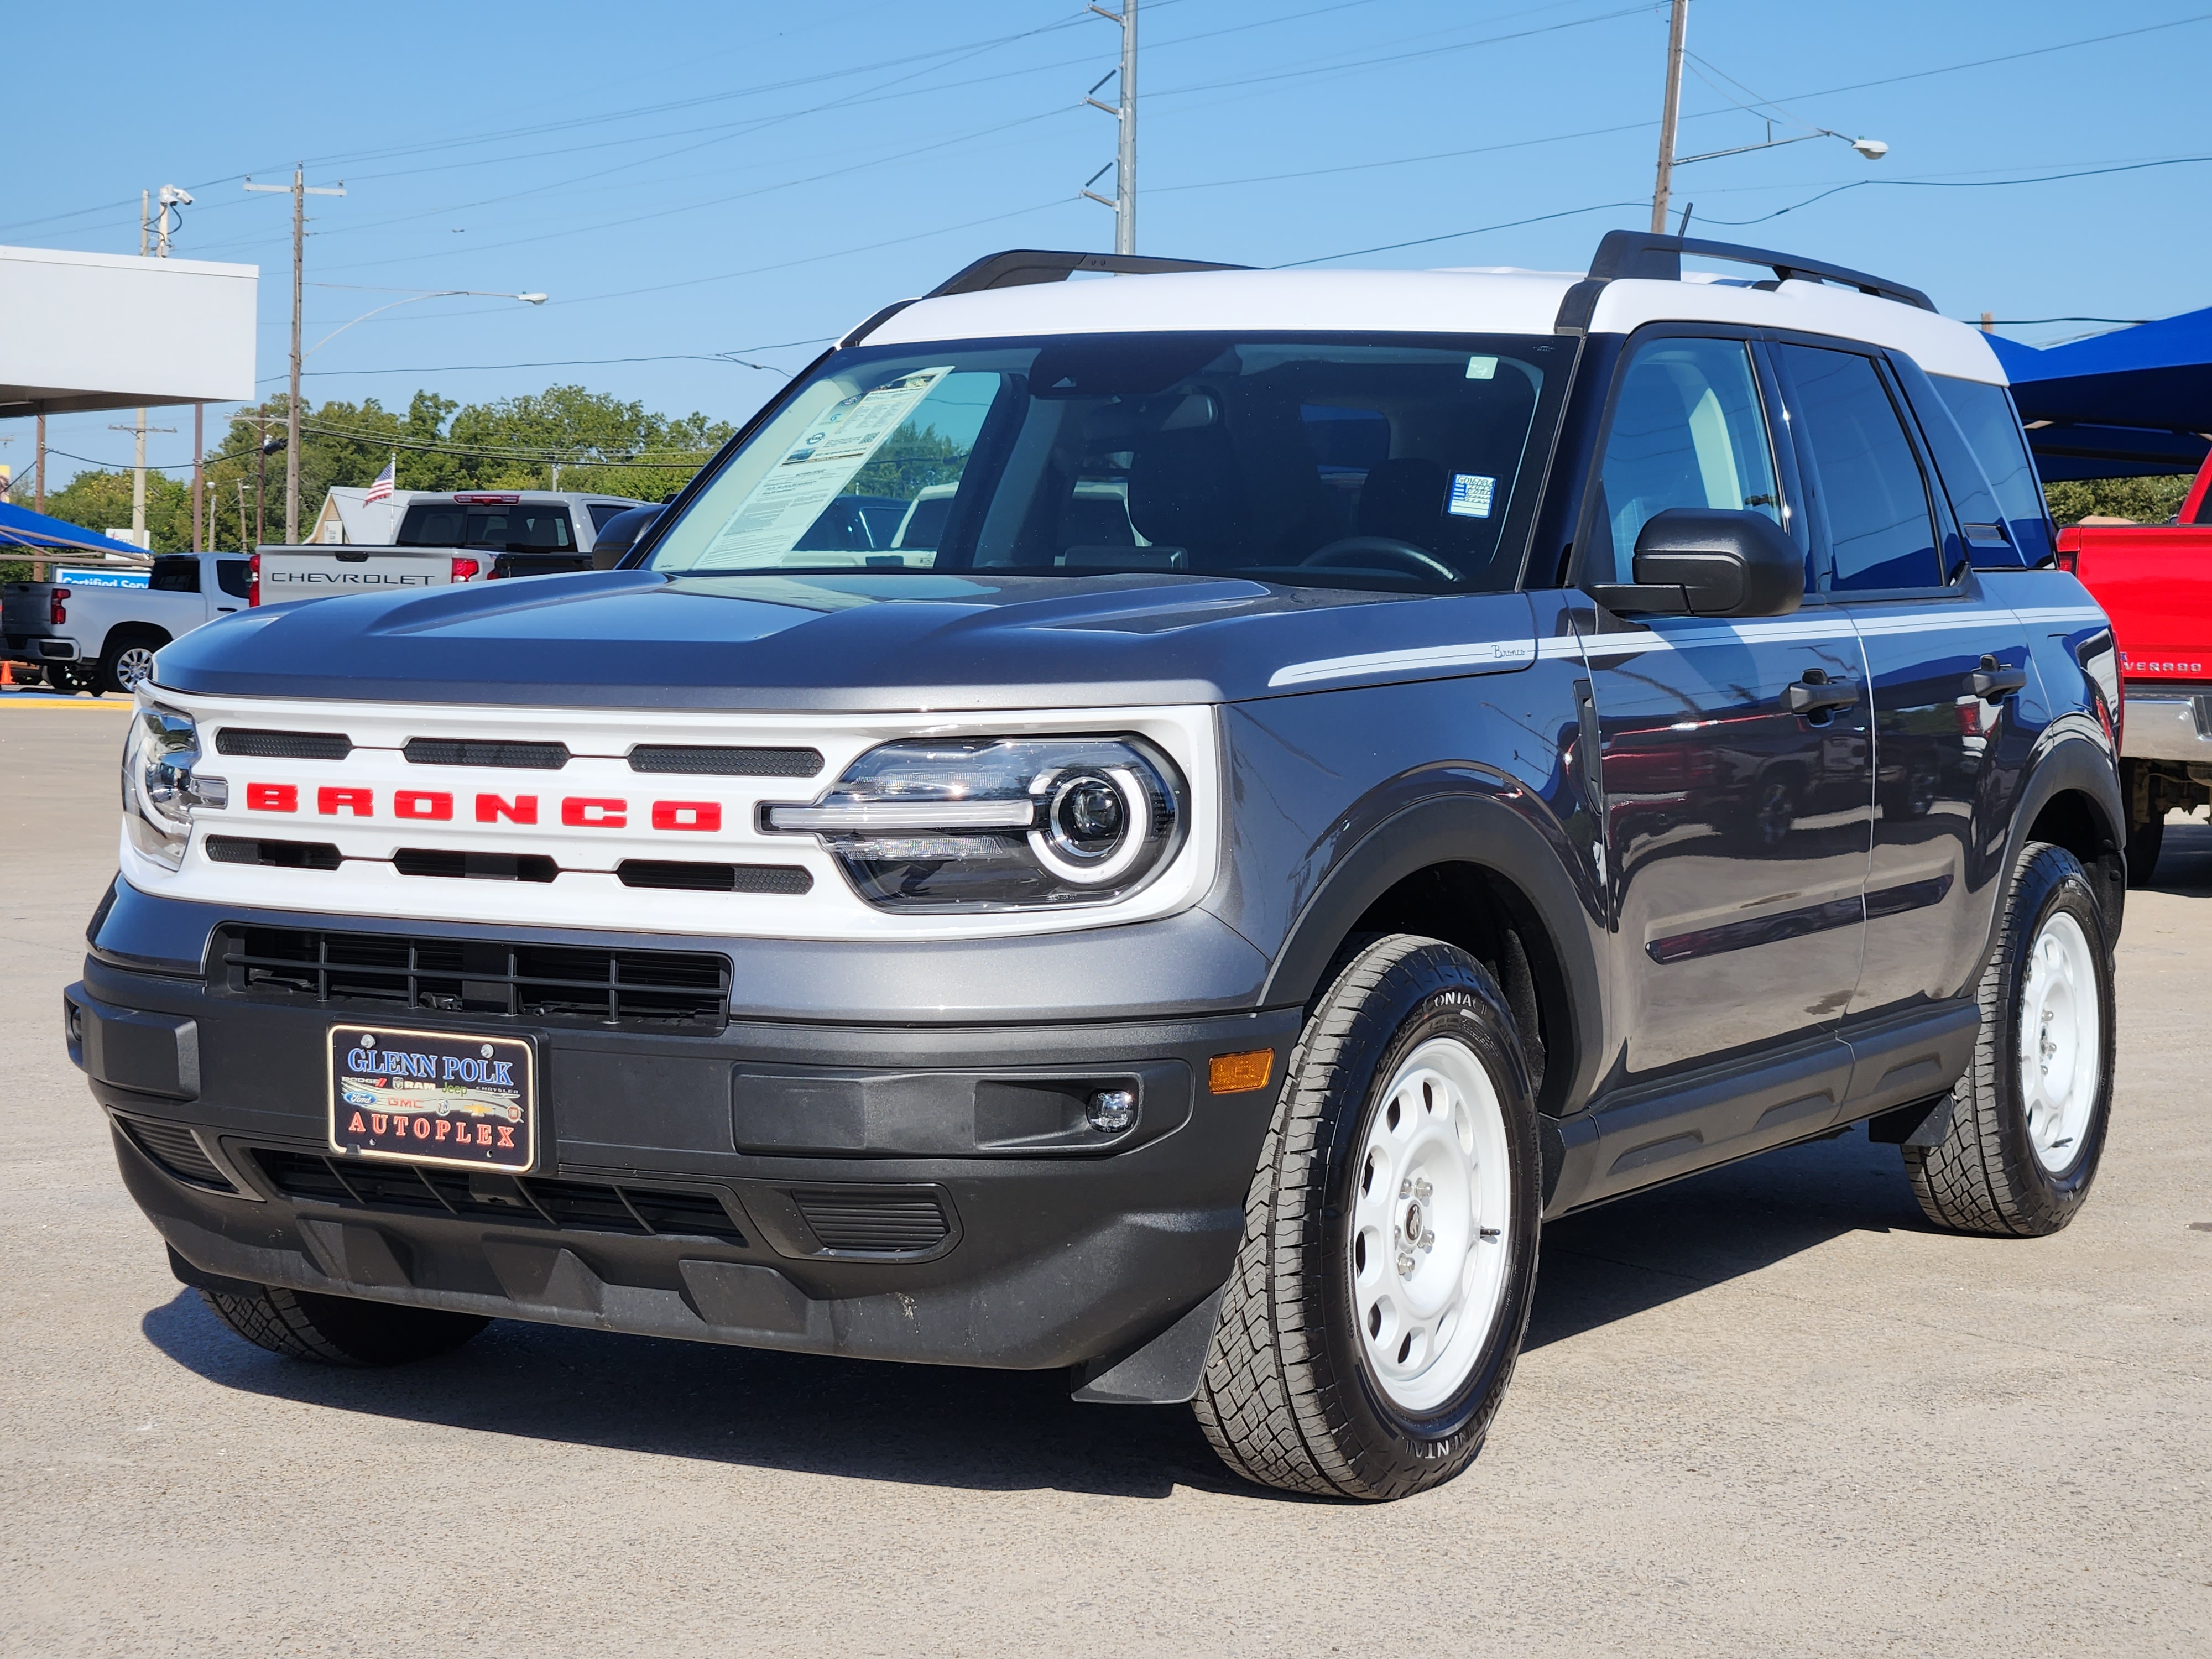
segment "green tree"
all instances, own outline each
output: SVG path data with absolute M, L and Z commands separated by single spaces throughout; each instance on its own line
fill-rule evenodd
M 97 533 L 131 526 L 132 476 L 131 470 L 87 471 L 77 473 L 66 486 L 46 495 L 46 514 Z M 191 505 L 189 484 L 150 470 L 147 476 L 147 524 L 154 552 L 190 551 L 191 546 Z
M 959 477 L 969 450 L 956 439 L 939 434 L 933 425 L 916 428 L 909 420 L 888 437 L 849 485 L 851 493 L 913 500 L 921 489 L 935 483 L 954 482 Z
M 2124 518 L 2139 523 L 2159 524 L 2176 516 L 2192 482 L 2189 476 L 2129 477 L 2061 482 L 2045 485 L 2045 494 L 2054 519 L 2063 526 L 2094 516 Z

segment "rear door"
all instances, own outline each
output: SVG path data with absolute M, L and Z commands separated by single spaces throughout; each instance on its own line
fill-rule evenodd
M 1871 787 L 1862 659 L 1850 617 L 1814 591 L 1795 616 L 1737 622 L 1680 617 L 1614 618 L 1601 609 L 1586 643 L 1597 726 L 1626 1087 L 1706 1063 L 1763 1057 L 1795 1043 L 1808 1044 L 1808 1071 L 1786 1110 L 1832 1110 L 1843 1049 L 1819 1040 L 1836 1029 L 1857 979 Z M 1580 531 L 1582 581 L 1629 580 L 1635 538 L 1652 514 L 1674 506 L 1749 508 L 1773 515 L 1809 550 L 1801 515 L 1789 510 L 1790 450 L 1776 446 L 1766 387 L 1747 338 L 1668 331 L 1638 336 L 1617 380 L 1600 459 L 1600 489 Z M 1824 706 L 1794 714 L 1784 700 L 1796 684 L 1818 689 Z M 1692 1135 L 1664 1154 L 1692 1166 L 1707 1155 Z M 1757 1131 L 1785 1138 L 1790 1124 L 1760 1120 Z M 1648 1180 L 1666 1169 L 1634 1166 Z
M 1833 606 L 1855 622 L 1866 656 L 1874 714 L 1874 829 L 1867 879 L 1865 959 L 1848 1011 L 1854 1026 L 1959 996 L 1967 987 L 2002 885 L 2004 843 L 2022 757 L 2007 740 L 2019 730 L 2016 697 L 2028 682 L 2027 640 L 2013 611 L 1988 599 L 1969 567 L 1972 553 L 1897 371 L 1874 349 L 1783 342 L 1771 348 L 1808 490 L 1820 580 Z M 2011 561 L 1985 482 L 1954 455 L 1954 488 L 1974 536 Z

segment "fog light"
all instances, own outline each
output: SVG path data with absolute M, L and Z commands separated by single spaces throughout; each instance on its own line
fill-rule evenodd
M 1088 1119 L 1092 1127 L 1101 1133 L 1115 1133 L 1128 1129 L 1136 1121 L 1138 1102 L 1135 1091 L 1125 1089 L 1097 1091 L 1091 1096 L 1088 1104 Z

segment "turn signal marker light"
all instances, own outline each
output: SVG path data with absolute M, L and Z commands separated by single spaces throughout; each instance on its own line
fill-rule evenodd
M 1212 1056 L 1209 1061 L 1209 1092 L 1218 1095 L 1251 1091 L 1266 1086 L 1272 1074 L 1273 1050 L 1266 1048 Z

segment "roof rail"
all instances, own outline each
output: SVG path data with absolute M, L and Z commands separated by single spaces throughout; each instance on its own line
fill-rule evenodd
M 1770 269 L 1778 281 L 1813 280 L 1840 283 L 1866 294 L 1934 311 L 1933 302 L 1923 290 L 1849 268 L 1770 250 L 1660 234 L 1616 230 L 1607 233 L 1591 262 L 1587 280 L 1574 286 L 1563 301 L 1556 325 L 1561 331 L 1582 331 L 1587 325 L 1604 283 L 1622 278 L 1680 282 L 1684 254 Z
M 1020 249 L 1000 252 L 975 261 L 922 297 L 933 298 L 1024 285 L 1063 281 L 1076 271 L 1097 271 L 1123 275 L 1158 274 L 1188 271 L 1244 270 L 1251 267 L 1148 256 Z

